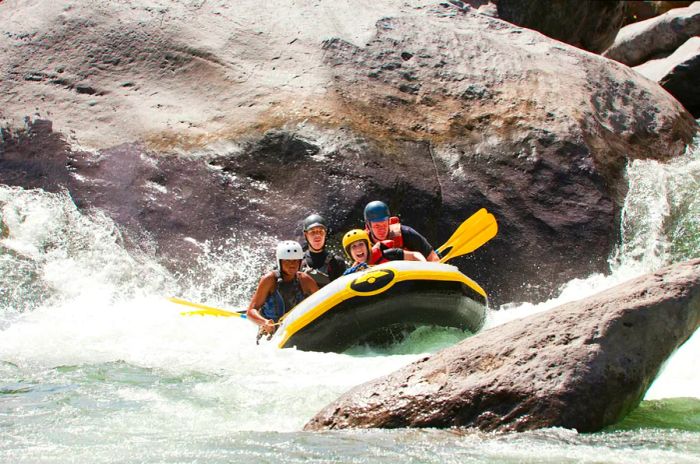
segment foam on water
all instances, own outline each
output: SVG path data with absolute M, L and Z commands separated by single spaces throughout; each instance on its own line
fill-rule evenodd
M 231 310 L 244 308 L 261 272 L 270 265 L 269 246 L 259 246 L 249 237 L 234 237 L 224 246 L 213 250 L 208 243 L 198 243 L 204 252 L 200 260 L 175 276 L 152 259 L 147 242 L 140 251 L 126 251 L 118 229 L 102 212 L 78 212 L 68 195 L 0 187 L 0 215 L 10 234 L 0 240 L 0 269 L 2 276 L 0 311 L 0 396 L 0 425 L 7 433 L 0 448 L 0 462 L 35 462 L 39 460 L 109 462 L 120 449 L 125 462 L 160 461 L 227 461 L 232 457 L 290 462 L 300 462 L 339 449 L 336 462 L 350 456 L 391 460 L 398 452 L 406 462 L 489 462 L 492 456 L 503 462 L 516 462 L 544 456 L 551 462 L 597 458 L 619 462 L 662 459 L 683 463 L 684 451 L 660 449 L 649 433 L 586 436 L 553 430 L 504 437 L 431 431 L 373 432 L 304 435 L 298 431 L 311 416 L 351 387 L 390 372 L 431 351 L 456 342 L 459 334 L 418 331 L 388 351 L 360 347 L 350 354 L 305 353 L 294 350 L 279 350 L 268 343 L 255 346 L 255 326 L 242 319 L 179 315 L 188 308 L 166 301 L 171 295 Z M 545 303 L 513 303 L 489 314 L 487 328 L 587 296 L 641 274 L 699 254 L 698 156 L 696 151 L 673 163 L 634 162 L 629 166 L 630 192 L 623 216 L 622 244 L 611 260 L 611 273 L 573 280 L 561 289 L 559 296 Z M 700 337 L 697 333 L 671 358 L 645 398 L 698 397 Z M 698 454 L 696 435 L 674 432 L 672 439 L 677 448 Z M 123 442 L 142 438 L 141 445 L 124 448 Z M 443 444 L 430 453 L 424 450 L 436 441 Z M 630 443 L 640 441 L 632 453 Z

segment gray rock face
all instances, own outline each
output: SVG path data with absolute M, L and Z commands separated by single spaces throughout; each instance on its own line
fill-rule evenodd
M 691 112 L 695 118 L 700 117 L 700 91 L 697 84 L 700 80 L 700 37 L 692 37 L 667 58 L 650 61 L 634 68 L 638 72 L 659 83 Z
M 437 246 L 447 239 L 456 226 L 482 206 L 499 218 L 500 235 L 468 258 L 454 262 L 489 291 L 493 303 L 547 298 L 560 284 L 572 278 L 607 269 L 607 258 L 616 241 L 619 204 L 625 193 L 624 167 L 631 158 L 667 159 L 681 153 L 697 129 L 695 119 L 662 89 L 625 67 L 510 24 L 462 9 L 428 2 L 301 2 L 262 11 L 254 0 L 226 4 L 213 2 L 73 2 L 59 0 L 39 7 L 34 3 L 0 4 L 0 21 L 8 32 L 0 37 L 0 112 L 9 126 L 0 142 L 0 181 L 12 185 L 68 190 L 79 205 L 101 207 L 128 230 L 134 245 L 153 239 L 161 256 L 174 262 L 193 259 L 198 250 L 186 237 L 220 243 L 231 235 L 299 237 L 299 221 L 313 210 L 329 216 L 337 240 L 347 229 L 361 224 L 363 203 L 380 198 Z M 54 124 L 39 123 L 22 132 L 15 123 L 31 113 L 40 113 Z
M 544 281 L 568 281 L 573 276 L 566 257 L 591 253 L 592 260 L 572 258 L 588 272 L 608 267 L 601 257 L 608 256 L 617 232 L 617 202 L 625 193 L 621 176 L 627 159 L 658 153 L 656 148 L 636 144 L 643 139 L 652 144 L 669 143 L 694 124 L 690 115 L 663 121 L 651 99 L 679 107 L 655 85 L 637 77 L 632 71 L 521 29 L 488 18 L 465 16 L 459 23 L 446 19 L 416 21 L 412 18 L 389 18 L 379 22 L 376 37 L 364 48 L 337 40 L 326 44 L 326 62 L 331 66 L 335 84 L 333 90 L 340 100 L 336 114 L 342 115 L 355 131 L 377 140 L 420 140 L 435 161 L 440 215 L 452 221 L 438 223 L 441 230 L 449 230 L 475 210 L 472 205 L 482 205 L 495 213 L 501 225 L 499 237 L 459 266 L 504 300 L 524 296 L 513 284 L 527 275 L 538 275 Z M 400 211 L 410 210 L 410 199 L 393 198 Z M 399 150 L 384 142 L 380 149 L 393 156 Z M 543 296 L 535 282 L 526 298 Z M 674 135 L 667 138 L 658 123 L 665 124 Z M 411 178 L 423 178 L 431 174 L 425 171 Z
M 305 426 L 306 430 L 383 427 L 476 427 L 483 430 L 523 430 L 559 426 L 592 433 L 618 421 L 638 405 L 665 360 L 696 331 L 700 323 L 700 259 L 672 266 L 625 283 L 594 296 L 488 330 L 387 376 L 356 387 L 322 410 Z
M 700 34 L 700 2 L 694 2 L 691 6 L 671 10 L 664 14 L 653 18 L 626 26 L 620 30 L 612 46 L 604 52 L 604 56 L 630 66 L 637 66 L 660 55 L 665 56 L 671 53 L 692 37 Z

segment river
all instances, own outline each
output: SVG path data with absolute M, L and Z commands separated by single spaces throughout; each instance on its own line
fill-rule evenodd
M 210 250 L 197 262 L 187 264 L 179 274 L 166 271 L 154 258 L 152 250 L 126 252 L 120 230 L 100 211 L 78 212 L 68 194 L 54 194 L 0 186 L 0 214 L 10 232 L 0 243 L 0 463 L 188 463 L 192 462 L 457 463 L 628 463 L 651 462 L 700 463 L 700 336 L 698 332 L 671 357 L 639 408 L 619 424 L 599 433 L 583 434 L 564 429 L 547 429 L 523 433 L 485 433 L 467 430 L 371 430 L 312 433 L 300 430 L 317 411 L 353 386 L 389 372 L 463 338 L 463 333 L 447 330 L 420 330 L 395 347 L 377 351 L 362 346 L 344 354 L 308 353 L 255 345 L 255 327 L 243 319 L 181 316 L 182 309 L 164 298 L 173 295 L 231 309 L 245 306 L 259 273 L 268 264 L 265 253 L 244 237 L 232 237 L 228 246 Z M 700 256 L 700 150 L 667 164 L 639 160 L 628 166 L 630 189 L 625 205 L 619 250 L 610 258 L 610 273 L 574 280 L 562 288 L 559 297 L 544 303 L 513 302 L 489 313 L 487 326 L 491 327 L 586 296 L 663 265 Z

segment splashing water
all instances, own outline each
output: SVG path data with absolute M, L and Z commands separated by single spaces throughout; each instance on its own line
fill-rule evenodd
M 621 243 L 610 260 L 611 273 L 607 275 L 595 274 L 583 279 L 574 279 L 563 286 L 557 298 L 538 304 L 506 304 L 498 311 L 490 312 L 485 327 L 493 327 L 512 320 L 548 310 L 565 303 L 581 299 L 667 265 L 680 262 L 700 256 L 700 157 L 700 138 L 695 143 L 695 148 L 689 149 L 685 155 L 665 164 L 650 160 L 634 160 L 628 167 L 629 190 L 622 210 L 621 231 Z M 672 357 L 663 368 L 663 373 L 646 394 L 647 399 L 688 396 L 700 398 L 700 342 L 700 333 L 696 333 Z
M 470 431 L 390 430 L 305 433 L 300 428 L 320 409 L 353 386 L 392 371 L 427 353 L 455 343 L 462 335 L 448 331 L 417 330 L 401 343 L 384 351 L 359 347 L 347 354 L 307 353 L 255 344 L 255 326 L 238 318 L 182 317 L 183 308 L 170 303 L 163 297 L 173 295 L 229 309 L 244 308 L 261 272 L 272 263 L 267 250 L 247 236 L 232 237 L 222 248 L 212 249 L 208 243 L 199 244 L 205 252 L 196 263 L 174 276 L 148 254 L 125 250 L 119 229 L 100 211 L 79 212 L 68 195 L 0 186 L 0 217 L 8 236 L 0 235 L 0 429 L 0 462 L 303 462 L 553 462 L 700 462 L 699 407 L 700 338 L 697 334 L 675 354 L 648 393 L 646 402 L 626 420 L 608 432 L 586 435 L 557 428 L 519 434 L 484 434 Z M 611 273 L 568 282 L 556 299 L 540 304 L 512 304 L 490 314 L 487 325 L 491 327 L 595 293 L 632 277 L 700 254 L 699 157 L 697 150 L 669 164 L 635 161 L 628 168 L 630 188 L 622 219 L 622 244 L 611 259 Z

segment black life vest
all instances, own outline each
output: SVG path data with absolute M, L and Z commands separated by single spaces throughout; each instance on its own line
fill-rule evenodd
M 265 301 L 259 311 L 264 318 L 273 320 L 275 323 L 277 321 L 305 298 L 299 279 L 298 273 L 292 281 L 284 281 L 279 271 L 274 271 L 277 278 L 276 288 L 272 293 Z
M 321 288 L 331 282 L 330 273 L 330 264 L 333 259 L 333 256 L 325 250 L 321 252 L 326 254 L 322 265 L 316 268 L 312 267 L 313 265 L 312 251 L 308 249 L 305 253 L 301 269 L 301 271 L 306 273 L 311 277 L 312 277 L 317 284 L 319 288 Z

